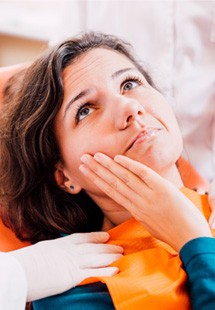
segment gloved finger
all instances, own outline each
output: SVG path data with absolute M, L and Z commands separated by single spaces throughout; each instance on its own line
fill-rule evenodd
M 74 244 L 89 243 L 101 243 L 106 242 L 109 238 L 109 234 L 106 232 L 92 232 L 90 233 L 76 233 L 69 236 L 64 237 L 66 240 L 66 237 L 68 241 L 74 243 Z
M 119 268 L 117 267 L 106 267 L 104 268 L 87 269 L 85 269 L 83 274 L 82 275 L 82 279 L 81 281 L 87 278 L 92 277 L 110 276 L 112 276 L 118 273 L 119 272 Z
M 90 268 L 97 268 L 109 266 L 111 264 L 122 257 L 122 254 L 99 254 L 97 255 L 93 254 L 89 254 L 91 255 L 86 255 L 81 257 L 81 262 L 80 260 L 79 266 L 81 269 Z
M 118 253 L 122 254 L 123 253 L 123 249 L 121 246 L 109 244 L 103 244 L 85 243 L 87 244 L 83 244 L 79 245 L 78 252 L 78 254 L 91 254 L 89 253 L 97 254 L 101 254 L 110 253 L 114 254 Z

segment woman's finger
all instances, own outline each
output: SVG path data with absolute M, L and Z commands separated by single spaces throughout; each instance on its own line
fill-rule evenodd
M 129 187 L 134 190 L 137 189 L 137 184 L 141 185 L 141 193 L 144 189 L 144 185 L 142 181 L 143 180 L 140 180 L 139 176 L 134 173 L 133 172 L 129 167 L 124 167 L 124 166 L 120 164 L 120 160 L 119 162 L 115 161 L 106 155 L 101 153 L 97 153 L 94 155 L 94 159 L 103 166 L 110 171 Z
M 134 201 L 139 201 L 140 197 L 121 181 L 113 179 L 111 181 L 104 176 L 105 180 L 98 175 L 88 167 L 85 165 L 81 165 L 79 168 L 82 173 L 88 178 L 102 191 L 109 197 L 122 206 L 131 212 L 134 208 L 133 200 Z M 112 177 L 115 178 L 117 177 Z
M 141 191 L 142 195 L 144 190 L 142 182 L 140 179 L 131 172 L 112 160 L 111 158 L 101 153 L 97 153 L 94 157 L 88 154 L 84 155 L 81 159 L 84 164 L 98 176 L 114 189 L 117 190 L 122 189 L 121 193 L 127 192 L 129 186 L 134 191 L 137 189 L 138 181 L 141 186 Z
M 114 159 L 114 161 L 115 161 L 127 169 L 132 172 L 137 176 L 151 189 L 158 189 L 157 187 L 163 184 L 164 180 L 163 178 L 162 178 L 154 171 L 152 169 L 141 163 L 131 159 L 125 156 L 121 155 L 116 155 Z
M 79 168 L 85 176 L 89 178 L 93 183 L 109 197 L 114 200 L 118 203 L 123 206 L 130 205 L 130 200 L 134 198 L 137 199 L 135 192 L 131 189 L 115 175 L 108 169 L 99 163 L 91 156 L 87 154 L 87 155 L 82 156 L 81 160 L 85 163 L 79 167 Z
M 142 214 L 146 211 L 143 207 L 148 205 L 152 195 L 154 195 L 153 191 L 146 185 L 140 177 L 134 174 L 138 174 L 142 177 L 147 175 L 146 179 L 148 183 L 153 184 L 153 187 L 158 191 L 158 189 L 162 184 L 163 179 L 159 178 L 156 173 L 153 174 L 150 168 L 131 160 L 127 163 L 126 168 L 115 162 L 107 156 L 98 152 L 94 158 L 89 155 L 85 155 L 81 158 L 85 165 L 80 166 L 80 169 L 83 173 L 87 177 L 102 190 L 105 194 L 128 210 L 134 217 L 139 217 L 140 207 Z M 125 181 L 125 174 L 130 181 Z M 129 172 L 128 168 L 134 170 Z M 149 179 L 152 173 L 153 178 Z M 124 157 L 122 157 L 123 161 Z
M 133 171 L 130 171 L 104 154 L 98 153 L 93 157 L 87 154 L 82 157 L 81 159 L 87 167 L 103 180 L 109 185 L 106 189 L 107 191 L 107 195 L 110 196 L 108 191 L 112 191 L 111 187 L 112 188 L 119 192 L 127 198 L 131 200 L 132 198 L 133 192 L 137 193 L 138 195 L 147 197 L 150 193 L 149 189 L 140 178 L 140 177 L 133 173 Z M 104 191 L 105 192 L 104 188 L 100 188 Z

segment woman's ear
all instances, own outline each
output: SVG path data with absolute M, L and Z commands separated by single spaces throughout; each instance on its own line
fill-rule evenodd
M 82 188 L 81 187 L 76 181 L 71 178 L 65 170 L 62 163 L 60 162 L 58 162 L 55 167 L 55 171 L 54 174 L 55 180 L 58 186 L 65 191 L 71 194 L 77 194 L 80 192 Z

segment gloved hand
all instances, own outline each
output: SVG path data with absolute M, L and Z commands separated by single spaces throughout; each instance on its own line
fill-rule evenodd
M 212 211 L 209 221 L 209 226 L 210 224 L 211 228 L 215 229 L 215 178 L 210 185 L 209 192 L 209 200 Z
M 120 246 L 105 244 L 105 243 L 109 238 L 109 234 L 105 232 L 94 232 L 92 233 L 79 233 L 53 240 L 43 241 L 31 246 L 18 250 L 10 252 L 21 264 L 25 272 L 28 285 L 28 290 L 27 301 L 30 301 L 61 293 L 77 285 L 83 280 L 89 277 L 104 276 L 112 276 L 118 272 L 118 267 L 107 267 L 112 263 L 121 257 L 123 250 Z

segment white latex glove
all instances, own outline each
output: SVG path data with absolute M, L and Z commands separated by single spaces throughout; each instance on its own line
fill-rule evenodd
M 209 200 L 212 211 L 209 221 L 209 223 L 212 229 L 215 229 L 215 178 L 211 184 L 210 183 L 209 194 Z
M 5 310 L 21 310 L 25 309 L 27 290 L 27 282 L 22 268 L 17 260 L 8 253 L 0 253 L 0 309 Z
M 104 276 L 112 276 L 118 272 L 118 267 L 107 267 L 122 256 L 123 249 L 119 246 L 106 244 L 105 243 L 109 238 L 109 234 L 105 232 L 94 232 L 92 233 L 85 233 L 75 234 L 57 239 L 47 241 L 43 241 L 31 246 L 18 250 L 10 252 L 21 264 L 25 272 L 28 285 L 28 290 L 27 301 L 30 301 L 61 293 L 77 285 L 83 280 L 89 277 Z

